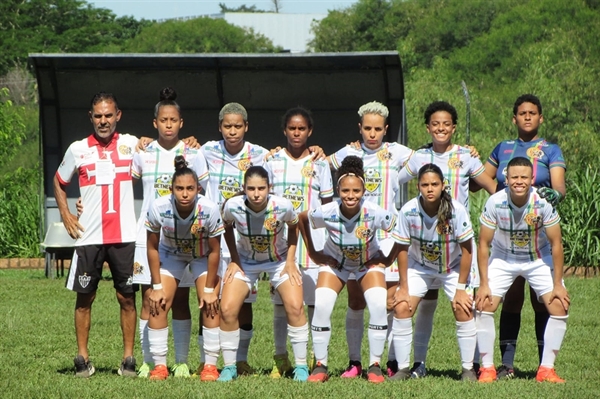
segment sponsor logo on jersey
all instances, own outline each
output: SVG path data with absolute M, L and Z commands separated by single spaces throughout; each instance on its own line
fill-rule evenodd
M 289 185 L 284 191 L 283 198 L 290 200 L 294 208 L 295 209 L 299 209 L 304 202 L 304 198 L 302 190 L 296 185 Z
M 128 146 L 123 144 L 124 145 L 120 145 L 118 149 L 119 153 L 123 155 L 131 155 L 132 153 L 131 147 Z
M 355 231 L 355 235 L 358 239 L 362 240 L 366 240 L 373 235 L 373 230 L 364 226 L 359 226 Z
M 381 175 L 380 174 L 377 170 L 372 168 L 368 168 L 365 172 L 365 189 L 368 191 L 372 192 L 378 189 L 382 181 Z
M 377 158 L 380 160 L 378 161 L 384 162 L 392 159 L 392 154 L 386 149 L 388 148 L 382 148 L 381 150 L 377 152 Z
M 191 240 L 179 240 L 177 248 L 177 252 L 181 253 L 188 254 L 192 253 L 192 245 Z
M 406 212 L 405 211 L 405 216 L 409 217 L 410 216 L 420 216 L 420 214 L 417 208 L 412 208 L 412 209 Z
M 359 246 L 343 246 L 342 250 L 344 257 L 349 259 L 353 261 L 355 261 L 359 260 L 361 256 L 362 250 Z
M 539 148 L 536 146 L 528 149 L 527 148 L 526 155 L 533 159 L 540 159 L 545 155 L 543 151 Z
M 274 218 L 266 218 L 264 224 L 264 228 L 269 231 L 274 231 L 280 226 L 281 222 Z
M 218 186 L 218 190 L 225 199 L 230 199 L 242 188 L 239 182 L 235 177 L 229 176 L 222 180 Z
M 441 251 L 439 245 L 435 243 L 423 243 L 420 248 L 423 255 L 427 260 L 431 262 L 435 262 L 439 259 L 441 255 Z
M 133 266 L 133 271 L 134 275 L 136 275 L 143 274 L 144 270 L 144 267 L 139 262 L 135 262 Z
M 529 243 L 531 241 L 529 233 L 525 231 L 516 231 L 518 232 L 513 232 L 510 237 L 511 242 L 515 245 L 519 247 L 526 247 Z
M 268 238 L 264 236 L 254 236 L 250 237 L 250 243 L 252 248 L 255 252 L 259 252 L 263 253 L 267 251 L 269 247 L 269 245 Z
M 158 177 L 154 183 L 154 188 L 156 193 L 161 197 L 170 194 L 170 192 L 172 176 L 167 174 L 163 174 Z
M 82 288 L 86 288 L 89 284 L 91 280 L 91 276 L 88 276 L 87 273 L 84 273 L 84 274 L 78 277 L 78 279 L 79 283 Z

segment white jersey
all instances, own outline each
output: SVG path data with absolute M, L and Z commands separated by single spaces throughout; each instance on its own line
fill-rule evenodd
M 555 225 L 560 222 L 560 217 L 554 208 L 544 199 L 540 198 L 536 190 L 531 188 L 528 202 L 523 206 L 519 208 L 514 205 L 510 198 L 509 189 L 505 188 L 489 198 L 481 215 L 480 221 L 482 225 L 495 230 L 492 246 L 491 256 L 500 258 L 510 263 L 527 262 L 551 256 L 551 247 L 545 232 L 545 228 Z
M 245 205 L 246 195 L 233 197 L 225 203 L 222 213 L 224 223 L 229 224 L 234 223 L 238 234 L 237 249 L 242 261 L 246 263 L 254 263 L 284 261 L 287 256 L 288 245 L 285 235 L 285 224 L 294 224 L 298 223 L 298 217 L 291 202 L 287 199 L 272 195 L 268 197 L 266 209 L 256 213 Z
M 330 168 L 326 161 L 314 161 L 310 155 L 304 158 L 296 160 L 290 157 L 285 149 L 282 149 L 271 158 L 264 165 L 269 174 L 274 194 L 290 200 L 297 213 L 316 208 L 321 205 L 321 199 L 333 197 L 333 186 Z M 296 259 L 299 265 L 306 268 L 318 268 L 319 266 L 310 259 L 303 239 L 299 238 L 299 242 L 297 246 Z M 315 230 L 311 229 L 311 236 L 317 249 L 322 249 L 326 239 L 326 233 L 324 229 Z
M 470 179 L 481 175 L 485 169 L 480 159 L 470 155 L 470 149 L 455 145 L 450 150 L 444 153 L 437 153 L 431 148 L 417 150 L 400 173 L 399 179 L 401 184 L 405 183 L 418 175 L 420 168 L 425 165 L 430 163 L 434 164 L 440 168 L 444 176 L 444 184 L 446 189 L 453 199 L 458 201 L 469 210 L 469 183 Z
M 439 226 L 437 216 L 429 217 L 421 207 L 419 196 L 409 201 L 401 208 L 397 227 L 393 235 L 395 241 L 400 244 L 409 246 L 408 255 L 412 260 L 439 273 L 449 273 L 460 266 L 462 252 L 459 244 L 470 240 L 474 237 L 469 215 L 465 207 L 456 200 L 452 200 L 453 210 L 452 217 L 446 226 Z
M 115 132 L 110 142 L 106 145 L 99 142 L 93 134 L 82 140 L 74 142 L 68 148 L 56 173 L 59 182 L 64 185 L 68 185 L 71 181 L 73 175 L 78 172 L 81 199 L 84 210 L 79 221 L 85 230 L 75 244 L 76 246 L 127 243 L 136 241 L 136 230 L 131 168 L 132 160 L 138 140 L 135 136 Z
M 308 218 L 313 229 L 325 228 L 328 233 L 328 238 L 325 244 L 324 253 L 338 260 L 341 267 L 351 270 L 364 265 L 367 261 L 374 257 L 380 249 L 376 233 L 379 229 L 390 233 L 396 224 L 396 217 L 393 212 L 386 210 L 370 201 L 362 200 L 360 211 L 351 219 L 344 218 L 340 208 L 342 202 L 338 200 L 314 209 L 308 213 Z
M 199 194 L 193 211 L 185 218 L 181 218 L 177 211 L 173 195 L 164 196 L 155 200 L 148 212 L 145 224 L 147 230 L 154 233 L 160 233 L 159 251 L 160 257 L 171 256 L 181 260 L 189 260 L 206 257 L 209 253 L 208 238 L 216 237 L 222 234 L 224 230 L 220 215 L 218 206 L 207 198 Z
M 199 184 L 205 189 L 208 178 L 208 171 L 205 159 L 199 150 L 192 149 L 180 141 L 170 150 L 163 149 L 156 140 L 149 144 L 143 152 L 136 152 L 133 158 L 133 162 L 131 170 L 132 176 L 137 179 L 141 179 L 143 184 L 143 201 L 140 216 L 138 220 L 138 233 L 136 245 L 146 247 L 146 233 L 145 224 L 147 213 L 155 199 L 171 194 L 171 183 L 172 177 L 175 171 L 174 166 L 174 161 L 175 157 L 180 155 L 184 157 L 189 167 L 197 174 Z

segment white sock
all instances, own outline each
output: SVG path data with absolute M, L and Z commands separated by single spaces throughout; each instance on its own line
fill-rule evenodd
M 237 354 L 240 341 L 240 331 L 239 329 L 232 331 L 222 331 L 219 327 L 219 337 L 220 345 L 223 357 L 224 366 L 234 365 L 236 362 L 236 354 Z
M 166 365 L 166 357 L 168 349 L 168 327 L 161 329 L 156 329 L 148 328 L 149 351 L 152 356 L 152 362 L 156 365 Z
M 253 336 L 253 329 L 249 330 L 240 329 L 239 340 L 239 344 L 236 361 L 247 361 L 248 357 L 248 353 L 251 340 Z
M 388 325 L 387 335 L 388 351 L 388 361 L 392 361 L 396 360 L 394 347 L 393 342 L 393 333 L 392 335 L 393 321 L 394 317 L 393 316 L 393 311 L 389 311 L 387 315 Z
M 287 339 L 288 331 L 287 316 L 283 305 L 275 305 L 274 308 L 273 329 L 274 335 L 275 355 L 285 355 L 287 352 Z
M 295 365 L 307 365 L 307 355 L 308 333 L 308 322 L 304 325 L 299 327 L 294 327 L 290 325 L 287 325 L 287 329 L 295 359 Z
M 412 328 L 412 318 L 399 319 L 394 317 L 393 323 L 392 334 L 394 343 L 395 357 L 398 363 L 398 368 L 402 369 L 410 367 L 410 354 L 411 350 L 413 329 Z
M 201 357 L 201 363 L 212 365 L 216 365 L 218 358 L 220 350 L 219 327 L 211 328 L 202 327 L 203 334 L 199 337 L 205 337 L 203 340 L 203 350 L 201 351 L 205 358 L 203 360 Z
M 144 363 L 152 363 L 153 360 L 150 352 L 148 336 L 148 321 L 140 318 L 139 321 L 139 331 L 140 341 Z
M 172 322 L 173 337 L 175 353 L 175 364 L 186 364 L 188 360 L 189 349 L 190 345 L 191 331 L 191 326 L 192 324 L 191 319 L 181 320 L 173 319 Z
M 364 295 L 369 311 L 369 325 L 368 334 L 370 358 L 369 365 L 372 365 L 376 363 L 380 364 L 385 345 L 387 334 L 387 312 L 386 308 L 387 302 L 387 290 L 383 287 L 373 287 L 365 291 Z
M 473 367 L 473 361 L 477 338 L 477 332 L 474 318 L 465 322 L 456 321 L 456 327 L 458 343 L 461 359 L 463 369 L 471 370 Z
M 477 312 L 476 318 L 477 340 L 478 347 L 481 355 L 482 367 L 494 367 L 494 345 L 496 333 L 493 313 L 487 312 Z
M 204 340 L 203 335 L 199 334 L 197 337 L 197 340 L 200 353 L 200 363 L 205 363 L 205 357 L 204 344 Z
M 308 319 L 308 323 L 311 324 L 314 316 L 315 307 L 313 306 L 307 306 Z
M 562 344 L 566 331 L 566 326 L 568 315 L 566 316 L 550 316 L 544 334 L 544 346 L 541 364 L 543 366 L 553 368 L 556 356 Z
M 346 315 L 346 336 L 348 345 L 349 359 L 352 361 L 361 361 L 361 357 L 362 341 L 364 333 L 364 309 L 358 310 L 354 310 L 348 307 Z
M 313 318 L 313 322 L 311 326 L 313 343 L 313 349 L 316 361 L 326 366 L 328 359 L 328 347 L 331 336 L 331 316 L 338 294 L 333 290 L 326 287 L 321 287 L 316 289 L 315 294 L 315 312 Z
M 413 345 L 414 349 L 414 362 L 426 363 L 426 360 L 429 342 L 432 334 L 434 317 L 435 310 L 437 306 L 437 298 L 435 299 L 423 299 L 420 301 L 415 319 L 414 334 L 414 341 Z

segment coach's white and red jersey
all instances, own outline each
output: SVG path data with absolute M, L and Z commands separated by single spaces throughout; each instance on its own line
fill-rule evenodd
M 432 148 L 420 149 L 415 152 L 401 172 L 399 178 L 400 184 L 405 183 L 417 176 L 420 169 L 424 165 L 432 163 L 441 169 L 444 176 L 444 184 L 451 197 L 456 200 L 469 209 L 469 182 L 471 178 L 475 178 L 483 173 L 485 169 L 480 159 L 472 156 L 468 148 L 454 145 L 451 150 L 443 153 L 434 152 Z
M 330 168 L 326 161 L 313 160 L 311 155 L 297 160 L 290 157 L 285 149 L 282 149 L 267 161 L 264 166 L 269 173 L 274 195 L 289 199 L 297 213 L 316 208 L 321 205 L 321 199 L 333 197 L 333 188 Z M 299 238 L 296 255 L 297 263 L 304 268 L 315 268 L 319 266 L 310 259 L 303 239 Z M 326 239 L 326 231 L 322 229 L 315 230 L 311 228 L 311 236 L 317 249 L 322 249 Z
M 460 266 L 462 252 L 459 244 L 470 240 L 474 237 L 469 215 L 465 207 L 456 200 L 452 200 L 453 210 L 452 217 L 446 226 L 439 226 L 437 215 L 430 217 L 424 211 L 421 206 L 419 196 L 409 201 L 401 208 L 397 227 L 392 236 L 397 243 L 409 246 L 408 255 L 412 260 L 439 273 L 447 273 Z
M 361 209 L 351 220 L 344 217 L 340 209 L 341 201 L 339 200 L 323 205 L 309 212 L 308 217 L 313 229 L 325 228 L 329 234 L 324 249 L 324 253 L 338 260 L 340 267 L 344 267 L 349 270 L 353 270 L 363 265 L 377 254 L 380 248 L 376 234 L 379 229 L 390 233 L 396 224 L 396 217 L 393 212 L 386 210 L 374 203 L 363 199 L 361 203 Z
M 131 135 L 115 133 L 110 142 L 106 145 L 98 141 L 93 133 L 84 140 L 73 142 L 67 150 L 63 160 L 56 173 L 59 182 L 64 185 L 69 184 L 73 175 L 78 172 L 80 192 L 84 210 L 79 221 L 85 230 L 76 242 L 75 246 L 134 242 L 136 238 L 136 227 L 131 170 L 132 159 L 138 139 Z
M 223 233 L 224 229 L 218 205 L 198 193 L 194 210 L 185 218 L 179 217 L 174 200 L 173 195 L 164 196 L 155 200 L 148 212 L 145 222 L 145 226 L 148 231 L 155 233 L 160 233 L 159 250 L 161 257 L 168 255 L 184 260 L 207 257 L 209 252 L 208 238 L 217 237 Z
M 234 223 L 238 234 L 237 249 L 240 256 L 246 263 L 255 263 L 281 261 L 286 260 L 288 247 L 284 229 L 286 224 L 295 225 L 298 221 L 298 217 L 291 202 L 287 199 L 272 195 L 268 197 L 266 208 L 257 213 L 245 205 L 246 195 L 233 197 L 225 203 L 222 214 L 224 223 L 229 224 Z
M 520 208 L 515 206 L 510 198 L 509 189 L 505 188 L 489 198 L 481 215 L 480 221 L 482 225 L 495 230 L 494 237 L 492 243 L 491 257 L 497 257 L 509 262 L 527 262 L 551 256 L 551 247 L 545 232 L 545 228 L 555 225 L 560 222 L 560 217 L 554 208 L 544 199 L 539 197 L 535 189 L 531 188 L 528 202 Z
M 146 230 L 144 227 L 147 213 L 155 199 L 171 194 L 171 183 L 172 177 L 175 171 L 174 164 L 175 157 L 180 155 L 184 157 L 189 167 L 197 174 L 199 184 L 205 189 L 208 178 L 208 171 L 205 158 L 199 150 L 193 149 L 187 146 L 181 140 L 176 146 L 169 150 L 163 149 L 156 140 L 147 145 L 145 151 L 135 152 L 131 169 L 132 176 L 136 179 L 141 179 L 143 184 L 143 201 L 140 216 L 138 220 L 138 235 L 136 244 L 146 247 Z

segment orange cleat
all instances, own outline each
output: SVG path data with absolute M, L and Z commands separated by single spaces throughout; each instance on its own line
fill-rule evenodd
M 367 378 L 369 382 L 374 383 L 381 383 L 385 381 L 385 379 L 380 366 L 379 363 L 376 362 L 369 367 L 367 374 Z
M 167 365 L 156 365 L 155 367 L 150 373 L 149 379 L 152 380 L 165 380 L 169 377 L 169 372 L 166 366 Z
M 491 367 L 481 367 L 480 370 L 480 374 L 478 380 L 481 383 L 488 383 L 495 382 L 497 378 L 496 370 L 494 366 L 489 366 Z
M 565 383 L 565 380 L 560 378 L 556 373 L 554 368 L 547 367 L 543 366 L 540 366 L 537 371 L 536 380 L 539 382 L 561 383 Z
M 200 380 L 203 381 L 216 381 L 219 377 L 219 373 L 215 365 L 211 365 L 207 364 L 205 365 L 204 365 L 203 369 L 200 374 Z
M 308 379 L 309 382 L 324 382 L 328 380 L 329 379 L 327 367 L 321 364 L 321 362 L 317 362 L 317 363 L 314 369 Z

